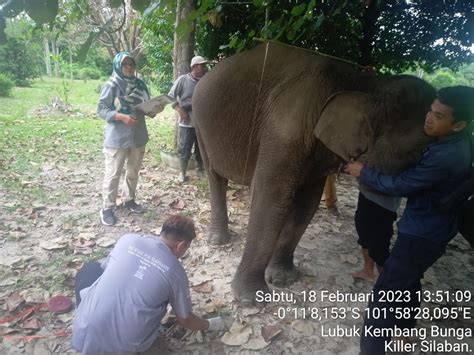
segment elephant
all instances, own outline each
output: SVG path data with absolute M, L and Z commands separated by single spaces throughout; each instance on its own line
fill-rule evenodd
M 211 218 L 207 233 L 208 243 L 216 245 L 228 243 L 230 239 L 226 201 L 227 180 L 250 186 L 251 196 L 248 230 L 242 258 L 232 282 L 234 297 L 244 305 L 254 305 L 256 291 L 269 292 L 268 283 L 279 288 L 296 280 L 298 274 L 293 259 L 295 249 L 318 207 L 327 175 L 336 171 L 343 162 L 355 158 L 386 173 L 398 172 L 420 159 L 423 149 L 431 140 L 423 132 L 424 118 L 436 96 L 434 88 L 421 79 L 410 76 L 381 76 L 365 71 L 353 63 L 273 41 L 267 41 L 251 49 L 224 59 L 199 81 L 193 96 L 193 112 L 198 140 L 208 177 L 211 207 Z

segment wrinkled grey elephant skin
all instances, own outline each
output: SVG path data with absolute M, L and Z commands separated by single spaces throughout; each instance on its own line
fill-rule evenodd
M 319 205 L 326 176 L 345 160 L 355 157 L 385 172 L 397 172 L 416 161 L 429 140 L 423 133 L 423 124 L 426 113 L 435 96 L 434 88 L 416 77 L 404 76 L 384 77 L 358 70 L 355 65 L 276 42 L 268 42 L 248 51 L 230 57 L 217 64 L 197 85 L 193 99 L 193 109 L 199 141 L 208 174 L 211 204 L 211 220 L 207 235 L 210 244 L 222 244 L 230 241 L 226 200 L 226 191 L 228 180 L 251 186 L 251 204 L 247 238 L 242 258 L 232 284 L 235 297 L 245 305 L 254 304 L 256 290 L 268 290 L 267 282 L 280 286 L 293 282 L 298 275 L 293 261 L 294 250 Z

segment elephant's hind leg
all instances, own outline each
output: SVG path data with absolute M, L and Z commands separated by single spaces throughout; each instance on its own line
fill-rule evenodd
M 265 271 L 265 277 L 267 282 L 277 287 L 282 287 L 290 284 L 297 280 L 298 272 L 293 261 L 295 249 L 318 207 L 320 202 L 325 181 L 325 178 L 320 178 L 300 187 L 295 195 L 294 207 L 287 220 L 280 234 L 274 249 L 271 260 Z
M 228 220 L 226 199 L 226 195 L 228 180 L 217 174 L 212 168 L 208 168 L 208 176 L 211 204 L 211 223 L 207 231 L 207 240 L 212 245 L 222 245 L 230 242 L 230 236 L 228 228 Z

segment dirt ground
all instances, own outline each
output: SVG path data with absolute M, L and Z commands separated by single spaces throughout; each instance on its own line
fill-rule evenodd
M 162 165 L 153 165 L 149 151 L 140 178 L 138 197 L 149 211 L 143 215 L 131 215 L 119 208 L 117 212 L 119 223 L 113 227 L 102 227 L 99 218 L 102 165 L 101 156 L 78 165 L 59 160 L 45 161 L 39 179 L 24 182 L 25 192 L 37 183 L 50 194 L 51 202 L 36 199 L 34 195 L 19 195 L 0 186 L 0 263 L 2 274 L 0 285 L 0 354 L 24 354 L 75 353 L 69 342 L 74 309 L 64 314 L 54 314 L 42 306 L 52 295 L 61 294 L 73 298 L 73 276 L 84 260 L 105 256 L 116 240 L 125 232 L 158 233 L 162 220 L 171 213 L 183 213 L 192 217 L 197 225 L 198 237 L 183 261 L 189 276 L 195 313 L 208 317 L 219 314 L 233 319 L 235 323 L 231 333 L 195 333 L 173 338 L 167 344 L 169 351 L 176 354 L 233 354 L 272 353 L 358 354 L 359 336 L 326 336 L 323 331 L 338 326 L 347 329 L 363 324 L 359 316 L 366 302 L 319 300 L 323 290 L 330 293 L 359 294 L 370 292 L 371 286 L 368 282 L 353 279 L 349 274 L 361 267 L 361 256 L 353 221 L 357 196 L 357 186 L 353 179 L 341 175 L 337 183 L 339 216 L 332 214 L 322 206 L 315 216 L 296 251 L 296 263 L 301 273 L 299 280 L 284 293 L 296 295 L 295 303 L 271 302 L 262 308 L 242 308 L 233 299 L 230 284 L 242 253 L 248 217 L 248 189 L 234 185 L 227 191 L 233 242 L 223 247 L 208 246 L 203 234 L 211 215 L 206 182 L 198 179 L 191 173 L 191 181 L 185 185 L 177 184 L 175 171 Z M 425 275 L 424 288 L 428 290 L 467 290 L 474 294 L 473 281 L 474 257 L 467 243 L 458 235 L 449 245 L 446 254 Z M 418 327 L 430 327 L 434 324 L 451 329 L 473 328 L 473 321 L 467 317 L 456 319 L 418 321 Z M 467 307 L 472 314 L 472 302 L 442 301 L 438 303 L 422 303 L 434 316 L 439 308 Z M 453 343 L 466 343 L 474 350 L 474 339 L 453 339 L 452 335 L 448 340 Z M 311 292 L 319 298 L 313 303 L 302 300 L 303 291 Z

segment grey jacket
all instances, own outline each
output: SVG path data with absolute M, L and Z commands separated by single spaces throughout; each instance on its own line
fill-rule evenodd
M 133 114 L 138 120 L 137 124 L 133 126 L 129 126 L 120 121 L 115 121 L 114 119 L 117 112 L 114 103 L 115 98 L 119 95 L 123 95 L 126 88 L 114 87 L 112 83 L 109 81 L 104 86 L 101 92 L 97 110 L 99 116 L 107 122 L 105 133 L 104 147 L 109 148 L 135 148 L 143 146 L 148 142 L 148 134 L 144 114 L 135 111 Z

